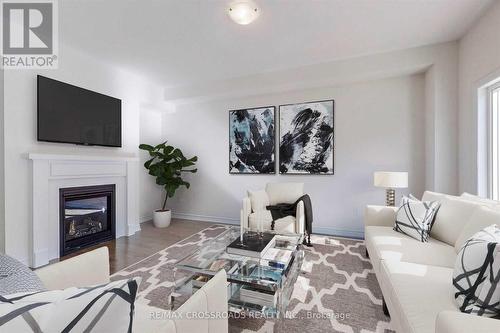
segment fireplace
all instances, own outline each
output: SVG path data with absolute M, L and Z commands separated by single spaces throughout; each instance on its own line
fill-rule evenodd
M 83 248 L 98 244 L 99 243 L 115 239 L 115 184 L 106 185 L 64 188 L 59 189 L 60 195 L 60 256 L 66 255 Z

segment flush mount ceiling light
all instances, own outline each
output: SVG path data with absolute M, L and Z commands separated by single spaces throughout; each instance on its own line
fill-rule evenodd
M 229 7 L 227 11 L 230 18 L 235 22 L 242 25 L 246 25 L 254 21 L 260 14 L 260 10 L 256 4 L 252 1 L 248 0 L 240 0 L 232 3 Z

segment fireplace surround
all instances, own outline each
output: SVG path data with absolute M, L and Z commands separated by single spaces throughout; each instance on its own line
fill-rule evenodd
M 31 243 L 28 250 L 29 257 L 23 260 L 34 269 L 48 264 L 50 260 L 60 258 L 60 188 L 95 186 L 111 184 L 115 185 L 116 208 L 115 231 L 115 238 L 132 235 L 140 229 L 139 219 L 138 192 L 139 159 L 135 156 L 91 155 L 50 154 L 37 152 L 28 154 L 32 169 L 32 219 L 29 227 L 28 236 Z
M 64 188 L 59 188 L 60 200 L 59 198 L 60 220 L 60 256 L 64 256 L 83 248 L 114 239 L 116 234 L 115 224 L 116 218 L 115 206 L 116 208 L 115 188 L 115 184 Z

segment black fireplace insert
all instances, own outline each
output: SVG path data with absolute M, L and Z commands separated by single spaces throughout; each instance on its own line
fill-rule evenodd
M 64 188 L 60 188 L 60 256 L 64 256 L 80 249 L 98 244 L 99 243 L 115 239 L 115 184 L 107 185 Z

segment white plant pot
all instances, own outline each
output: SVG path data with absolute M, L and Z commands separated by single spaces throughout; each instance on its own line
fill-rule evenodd
M 164 228 L 169 226 L 171 221 L 171 210 L 167 210 L 163 211 L 159 210 L 154 212 L 153 219 L 154 226 L 158 228 Z

